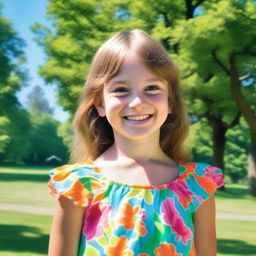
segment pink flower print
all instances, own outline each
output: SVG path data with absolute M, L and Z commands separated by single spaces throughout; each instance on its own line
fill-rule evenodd
M 178 196 L 179 200 L 185 209 L 187 209 L 190 202 L 191 204 L 192 200 L 192 197 L 193 193 L 188 189 L 184 181 L 178 181 L 180 182 L 175 182 L 167 185 L 169 186 L 166 186 Z
M 217 173 L 214 171 L 219 170 L 219 168 L 212 166 L 207 166 L 209 167 L 205 168 L 206 174 L 205 176 L 214 182 L 218 187 L 222 185 L 223 185 L 223 177 L 222 173 Z
M 85 234 L 88 241 L 98 237 L 102 235 L 104 231 L 104 227 L 108 225 L 109 216 L 110 210 L 111 212 L 112 206 L 110 205 L 106 205 L 102 206 L 100 201 L 97 203 L 92 205 L 87 209 L 86 214 L 84 221 L 83 232 Z
M 170 226 L 171 226 L 173 232 L 176 233 L 176 240 L 178 241 L 181 239 L 184 244 L 187 244 L 188 240 L 192 238 L 192 233 L 190 229 L 184 224 L 184 222 L 179 214 L 178 210 L 175 207 L 174 202 L 172 198 L 168 198 L 162 203 L 161 208 L 161 212 L 163 217 L 164 223 Z

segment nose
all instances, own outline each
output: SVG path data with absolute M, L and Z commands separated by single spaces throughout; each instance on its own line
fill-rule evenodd
M 135 95 L 134 94 L 129 103 L 129 107 L 132 108 L 137 108 L 145 105 L 146 104 L 145 100 L 142 95 L 138 94 Z

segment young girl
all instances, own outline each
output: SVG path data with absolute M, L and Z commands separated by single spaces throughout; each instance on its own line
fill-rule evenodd
M 58 199 L 50 237 L 49 256 L 71 256 L 75 255 L 92 256 L 193 256 L 216 256 L 215 213 L 214 193 L 219 186 L 223 185 L 222 170 L 203 163 L 187 162 L 188 157 L 182 146 L 187 134 L 188 126 L 180 91 L 178 72 L 163 47 L 143 31 L 134 30 L 130 32 L 124 31 L 118 33 L 101 46 L 94 58 L 82 95 L 81 102 L 74 119 L 75 136 L 72 157 L 77 163 L 60 167 L 51 171 L 49 185 L 51 191 Z

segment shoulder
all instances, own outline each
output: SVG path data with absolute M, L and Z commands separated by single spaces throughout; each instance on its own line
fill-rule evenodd
M 81 162 L 77 163 L 64 165 L 53 169 L 49 172 L 50 178 L 51 176 L 52 181 L 62 181 L 68 179 L 82 179 L 86 177 L 96 178 L 100 177 L 98 169 L 95 167 L 93 162 L 91 161 L 84 161 L 86 162 Z
M 98 172 L 97 168 L 94 167 L 93 162 L 85 161 L 87 162 L 64 165 L 53 169 L 49 172 L 50 178 L 48 185 L 51 194 L 53 194 L 58 200 L 62 196 L 64 196 L 71 200 L 75 204 L 78 206 L 86 206 L 91 200 L 94 193 L 96 186 L 98 189 L 99 185 L 100 179 L 99 180 L 100 175 Z
M 189 178 L 193 180 L 203 187 L 208 189 L 209 190 L 213 189 L 214 191 L 218 187 L 222 186 L 224 183 L 223 172 L 220 168 L 210 165 L 206 163 L 190 162 L 186 163 L 179 163 L 181 168 L 181 174 L 182 178 L 186 180 L 187 179 Z
M 186 163 L 182 162 L 184 163 L 180 163 L 180 174 L 179 181 L 183 184 L 190 195 L 191 206 L 193 211 L 197 210 L 200 205 L 205 201 L 215 194 L 217 188 L 222 186 L 224 183 L 223 173 L 221 169 L 217 167 L 204 163 L 192 162 Z

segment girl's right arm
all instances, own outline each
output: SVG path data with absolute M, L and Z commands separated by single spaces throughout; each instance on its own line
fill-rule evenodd
M 85 212 L 85 207 L 79 207 L 73 204 L 70 200 L 63 196 L 62 195 L 57 202 L 50 235 L 49 247 L 48 256 L 73 256 L 77 255 L 83 221 L 84 216 Z

